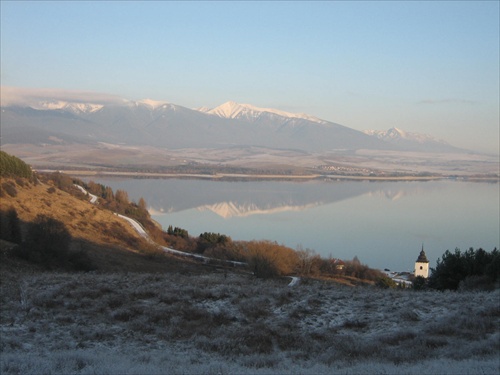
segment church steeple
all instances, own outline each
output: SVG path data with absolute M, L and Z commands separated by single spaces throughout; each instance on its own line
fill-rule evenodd
M 423 276 L 421 277 L 427 278 L 429 273 L 429 261 L 427 258 L 425 253 L 423 244 L 422 243 L 422 248 L 420 253 L 416 261 L 415 266 L 415 271 L 414 273 L 416 277 L 419 276 Z
M 427 258 L 425 253 L 423 243 L 422 245 L 422 249 L 418 257 L 416 262 L 421 263 L 429 263 L 428 259 Z

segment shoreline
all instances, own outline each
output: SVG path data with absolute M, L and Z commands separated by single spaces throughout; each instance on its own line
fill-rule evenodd
M 42 169 L 37 172 L 48 173 L 61 172 L 69 175 L 91 177 L 91 176 L 106 177 L 146 178 L 185 178 L 198 179 L 221 180 L 241 179 L 244 180 L 293 180 L 302 181 L 320 179 L 336 181 L 337 180 L 381 181 L 422 181 L 445 180 L 473 181 L 490 182 L 499 182 L 500 178 L 492 176 L 450 176 L 442 175 L 420 176 L 404 175 L 406 176 L 379 176 L 339 175 L 321 174 L 299 175 L 265 174 L 241 174 L 221 173 L 207 174 L 185 173 L 138 172 L 114 171 L 78 170 L 58 170 Z

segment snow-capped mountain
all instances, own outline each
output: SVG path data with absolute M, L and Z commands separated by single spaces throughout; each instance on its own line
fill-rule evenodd
M 261 108 L 248 104 L 240 104 L 233 101 L 229 101 L 215 108 L 211 109 L 204 107 L 199 109 L 200 111 L 220 117 L 231 119 L 242 119 L 247 121 L 254 122 L 263 116 L 277 116 L 290 119 L 301 119 L 319 123 L 327 123 L 327 122 L 316 117 L 301 113 L 302 114 L 297 114 L 270 108 Z
M 2 125 L 2 144 L 17 143 L 51 144 L 55 138 L 57 142 L 78 143 L 110 143 L 134 146 L 149 146 L 175 149 L 186 148 L 211 148 L 258 147 L 314 153 L 320 153 L 338 150 L 380 150 L 457 151 L 451 145 L 427 137 L 404 132 L 395 128 L 385 132 L 363 132 L 309 115 L 292 113 L 276 109 L 258 107 L 229 101 L 213 109 L 203 108 L 196 110 L 163 101 L 148 99 L 134 101 L 103 95 L 86 93 L 82 98 L 73 93 L 66 101 L 63 93 L 39 91 L 23 97 L 18 90 L 12 96 L 18 101 L 2 99 L 1 121 Z
M 2 106 L 2 143 L 51 143 L 51 139 L 82 143 L 97 142 L 113 143 L 127 145 L 140 145 L 171 148 L 219 148 L 256 146 L 274 149 L 291 149 L 309 152 L 321 152 L 337 150 L 376 149 L 391 149 L 392 145 L 353 129 L 304 114 L 295 114 L 279 110 L 229 102 L 210 110 L 195 110 L 165 102 L 148 99 L 139 101 L 117 100 L 106 102 L 90 101 L 86 103 L 75 101 L 64 101 L 52 98 L 38 98 L 34 100 L 24 100 L 24 105 Z
M 379 139 L 408 150 L 423 151 L 449 152 L 458 151 L 463 151 L 447 143 L 446 141 L 438 139 L 429 135 L 425 134 L 411 132 L 407 132 L 398 128 L 394 127 L 385 131 L 377 130 L 365 130 L 364 133 L 375 137 Z

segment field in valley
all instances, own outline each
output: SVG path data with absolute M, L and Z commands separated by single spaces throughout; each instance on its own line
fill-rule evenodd
M 299 150 L 285 149 L 271 149 L 260 147 L 232 147 L 217 149 L 164 149 L 152 147 L 135 147 L 102 143 L 98 145 L 45 145 L 41 146 L 24 144 L 2 145 L 2 149 L 19 157 L 36 169 L 97 171 L 104 172 L 147 172 L 175 174 L 203 174 L 208 177 L 213 173 L 281 175 L 310 176 L 320 174 L 327 174 L 352 176 L 373 174 L 385 176 L 393 174 L 400 174 L 408 176 L 430 175 L 475 177 L 480 176 L 498 180 L 498 156 L 474 153 L 435 153 L 357 150 L 358 151 L 341 150 L 319 153 L 311 153 Z

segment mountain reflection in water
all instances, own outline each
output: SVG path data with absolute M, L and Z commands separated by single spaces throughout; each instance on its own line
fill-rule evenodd
M 463 182 L 449 180 L 421 182 L 316 181 L 217 181 L 186 179 L 129 179 L 93 178 L 95 182 L 127 191 L 130 198 L 136 201 L 141 197 L 145 197 L 153 217 L 165 228 L 169 225 L 182 227 L 194 236 L 206 231 L 226 234 L 237 240 L 268 239 L 294 248 L 298 245 L 315 250 L 324 257 L 331 255 L 343 259 L 351 259 L 356 255 L 364 263 L 376 268 L 388 268 L 400 271 L 413 271 L 414 263 L 423 243 L 432 268 L 446 249 L 481 247 L 490 250 L 499 246 L 499 184 Z

